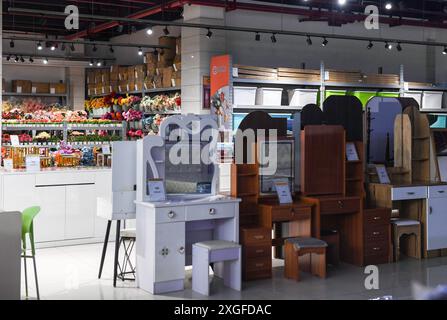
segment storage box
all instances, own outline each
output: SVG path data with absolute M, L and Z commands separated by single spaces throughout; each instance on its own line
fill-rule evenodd
M 154 89 L 154 84 L 153 80 L 154 81 L 153 77 L 149 77 L 144 80 L 144 89 L 147 90 Z
M 65 94 L 67 91 L 66 84 L 62 83 L 53 83 L 49 85 L 50 93 L 53 94 Z
M 299 107 L 303 107 L 309 104 L 317 104 L 318 94 L 319 91 L 315 89 L 293 89 L 295 90 L 290 90 L 288 91 L 289 99 L 289 106 Z
M 119 81 L 123 81 L 128 80 L 128 67 L 119 67 Z
M 142 91 L 143 89 L 144 83 L 144 79 L 137 79 L 134 83 L 134 90 L 137 91 Z
M 121 80 L 123 81 L 119 81 L 118 85 L 119 93 L 124 93 L 129 91 L 128 85 L 128 83 L 129 85 L 128 80 Z
M 101 83 L 105 83 L 105 82 L 109 83 L 111 79 L 110 78 L 110 71 L 108 70 L 102 70 L 101 75 L 101 81 L 102 79 Z
M 166 54 L 159 53 L 158 58 L 157 64 L 157 68 L 163 68 L 167 67 L 172 66 L 174 59 L 174 57 L 170 57 L 169 55 L 164 55 Z
M 171 80 L 174 72 L 174 68 L 172 67 L 167 67 L 163 69 L 163 87 L 166 88 L 173 86 Z
M 441 110 L 442 108 L 443 96 L 443 92 L 429 91 L 431 92 L 425 91 L 422 96 L 422 109 L 425 110 Z
M 128 76 L 128 80 L 134 80 L 135 78 L 135 66 L 130 66 L 129 65 L 127 74 Z
M 174 71 L 178 72 L 181 71 L 182 64 L 180 63 L 182 62 L 176 62 L 174 61 L 173 65 Z
M 99 70 L 94 70 L 95 82 L 93 83 L 100 84 L 102 81 L 102 70 L 98 69 Z
M 88 96 L 92 96 L 96 95 L 96 85 L 94 84 L 88 84 Z
M 156 66 L 158 61 L 158 54 L 154 54 L 154 52 L 148 52 L 145 54 L 144 63 L 147 65 L 152 66 Z
M 171 49 L 175 52 L 177 43 L 177 38 L 175 37 L 166 36 L 162 36 L 160 37 L 159 38 L 159 44 L 160 46 L 167 47 Z
M 31 94 L 32 93 L 43 94 L 50 93 L 50 85 L 49 83 L 37 82 L 32 82 Z
M 156 75 L 155 77 L 154 75 L 153 82 L 153 87 L 156 88 L 163 88 L 163 76 L 161 75 Z
M 281 106 L 283 89 L 281 88 L 258 88 L 256 92 L 256 105 L 275 106 Z
M 174 60 L 174 59 L 176 55 L 175 49 L 162 49 L 160 52 L 160 56 L 164 58 L 166 60 Z
M 17 93 L 31 93 L 32 86 L 32 82 L 27 80 L 13 80 L 12 83 L 12 92 Z
M 172 85 L 174 87 L 181 87 L 181 77 L 178 77 L 171 79 Z
M 403 97 L 407 98 L 411 98 L 415 99 L 420 107 L 421 109 L 422 107 L 422 96 L 423 92 L 421 91 L 412 91 L 410 92 L 405 92 L 403 95 Z
M 144 80 L 144 79 L 146 76 L 146 65 L 142 64 L 144 65 L 136 65 L 135 68 L 135 79 L 138 80 Z
M 234 86 L 234 90 L 233 94 L 234 98 L 234 105 L 252 106 L 256 104 L 256 92 L 257 88 L 255 87 L 242 87 Z
M 87 84 L 93 84 L 97 83 L 95 81 L 95 74 L 93 70 L 88 70 L 87 73 Z

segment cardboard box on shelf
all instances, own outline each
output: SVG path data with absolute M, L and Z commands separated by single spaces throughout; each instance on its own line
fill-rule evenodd
M 119 93 L 124 93 L 129 91 L 129 84 L 128 80 L 123 80 L 119 81 L 118 85 Z
M 124 81 L 128 80 L 128 67 L 119 67 L 119 81 Z
M 142 91 L 144 86 L 144 79 L 137 79 L 134 84 L 135 90 L 136 91 Z
M 32 82 L 31 94 L 32 93 L 43 94 L 50 93 L 50 85 L 49 83 L 39 82 Z
M 128 90 L 126 91 L 133 92 L 131 91 L 136 91 L 135 80 L 129 80 L 128 85 Z
M 159 37 L 159 45 L 165 47 L 172 49 L 175 51 L 177 43 L 177 38 L 175 37 L 166 36 L 163 36 Z
M 173 65 L 174 71 L 178 72 L 181 71 L 181 64 L 182 66 L 181 62 L 176 62 L 174 61 Z
M 163 76 L 161 75 L 156 75 L 155 77 L 154 75 L 153 82 L 153 87 L 156 88 L 163 88 Z
M 104 86 L 101 84 L 96 84 L 96 95 L 101 95 L 105 93 L 104 90 Z
M 155 66 L 150 68 L 149 69 L 148 65 L 145 66 L 147 66 L 147 70 L 146 75 L 148 77 L 154 77 L 152 76 L 156 75 L 157 69 Z
M 135 80 L 135 66 L 129 66 L 128 69 L 128 80 Z
M 172 67 L 167 67 L 163 69 L 163 87 L 165 87 L 167 88 L 172 86 L 172 84 L 171 80 L 174 72 L 174 68 Z
M 177 78 L 172 78 L 171 80 L 173 88 L 174 87 L 181 87 L 181 77 L 175 77 Z
M 119 82 L 117 81 L 111 81 L 110 84 L 110 90 L 111 92 L 115 92 L 115 93 L 119 92 Z
M 147 90 L 154 89 L 154 81 L 153 77 L 147 77 L 144 81 L 144 89 Z
M 51 95 L 52 94 L 66 94 L 67 92 L 66 84 L 62 83 L 50 83 L 49 87 Z
M 173 65 L 173 59 L 167 59 L 165 56 L 159 55 L 159 59 L 157 63 L 157 68 L 162 68 L 169 67 Z
M 181 37 L 177 37 L 176 40 L 176 53 L 177 55 L 181 55 Z
M 96 83 L 95 74 L 94 70 L 88 70 L 87 73 L 87 84 L 94 84 Z
M 17 93 L 31 93 L 32 86 L 32 82 L 28 80 L 12 80 L 12 92 Z
M 87 88 L 88 90 L 88 96 L 92 96 L 96 95 L 96 84 L 88 84 Z
M 135 79 L 137 80 L 141 80 L 145 78 L 146 76 L 146 65 L 142 64 L 144 65 L 136 65 L 135 68 Z
M 119 81 L 119 66 L 117 65 L 112 65 L 110 68 L 110 81 Z
M 6 83 L 6 82 L 5 78 L 2 78 L 2 90 L 3 94 L 5 92 L 7 92 Z
M 109 82 L 110 82 L 111 78 L 110 77 L 110 71 L 108 70 L 103 70 L 102 73 L 102 83 Z
M 176 55 L 175 49 L 162 49 L 159 54 L 160 58 L 159 57 L 159 61 L 161 57 L 162 58 L 166 60 L 174 60 L 174 59 Z
M 102 81 L 102 70 L 98 69 L 99 70 L 94 70 L 95 82 L 93 83 L 100 84 Z

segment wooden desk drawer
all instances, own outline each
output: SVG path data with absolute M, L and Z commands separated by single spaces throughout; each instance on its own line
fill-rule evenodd
M 309 207 L 273 207 L 272 210 L 272 221 L 277 222 L 286 221 L 297 220 L 301 218 L 303 218 L 310 217 L 311 213 L 311 208 Z
M 391 215 L 391 210 L 386 208 L 378 208 L 376 209 L 365 209 L 364 212 L 364 224 L 365 228 L 369 228 L 370 227 L 386 225 L 387 227 L 390 223 Z
M 244 246 L 243 248 L 243 252 L 244 258 L 248 260 L 252 258 L 258 258 L 267 257 L 271 258 L 272 253 L 272 249 L 271 245 L 258 245 L 256 246 Z
M 215 203 L 208 205 L 204 205 L 186 206 L 186 221 L 205 220 L 228 218 L 235 217 L 235 204 L 231 203 Z
M 392 201 L 408 200 L 419 199 L 425 199 L 427 196 L 427 187 L 423 186 L 419 186 L 421 187 L 410 187 L 392 188 Z
M 431 198 L 446 198 L 447 196 L 447 186 L 445 185 L 441 185 L 443 186 L 430 186 L 428 189 L 428 197 Z
M 252 273 L 261 272 L 272 269 L 272 260 L 271 256 L 267 256 L 269 257 L 265 257 L 248 259 L 245 262 L 245 270 L 248 272 Z
M 270 246 L 271 248 L 272 234 L 271 236 L 272 231 L 271 229 L 265 228 L 259 227 L 261 228 L 245 228 L 241 229 L 241 241 L 244 246 L 256 245 L 261 245 Z
M 389 225 L 380 225 L 378 226 L 373 226 L 365 227 L 364 233 L 364 237 L 366 242 L 373 242 L 388 241 L 390 237 L 390 229 Z
M 390 245 L 388 241 L 386 240 L 382 240 L 384 241 L 366 241 L 365 246 L 365 256 L 376 256 L 388 254 Z
M 360 203 L 359 199 L 332 199 L 330 200 L 320 200 L 320 206 L 321 214 L 329 214 L 348 213 L 352 213 L 356 212 L 360 210 Z

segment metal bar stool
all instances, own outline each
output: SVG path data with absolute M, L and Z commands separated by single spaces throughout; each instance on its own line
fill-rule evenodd
M 120 231 L 120 242 L 119 247 L 123 246 L 123 258 L 121 264 L 119 258 L 117 261 L 117 266 L 119 271 L 117 277 L 123 281 L 135 281 L 136 277 L 136 267 L 134 263 L 132 263 L 131 257 L 133 250 L 135 246 L 136 238 L 136 229 L 124 229 Z

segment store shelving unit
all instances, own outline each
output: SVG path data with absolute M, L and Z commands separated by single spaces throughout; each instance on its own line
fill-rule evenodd
M 115 93 L 118 95 L 140 95 L 144 96 L 153 94 L 162 93 L 178 92 L 181 91 L 181 87 L 172 87 L 168 88 L 157 88 L 144 90 L 132 91 Z M 106 94 L 90 95 L 89 98 L 95 98 L 104 97 L 110 95 L 110 92 Z

